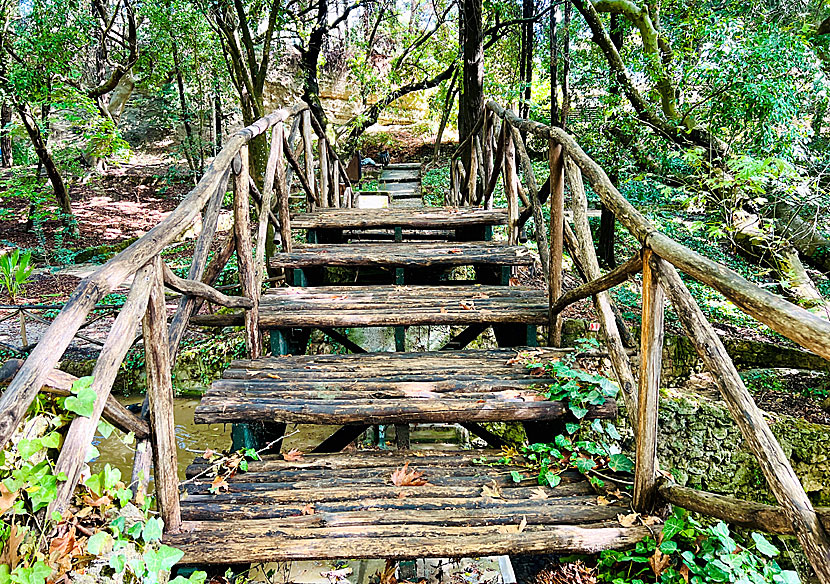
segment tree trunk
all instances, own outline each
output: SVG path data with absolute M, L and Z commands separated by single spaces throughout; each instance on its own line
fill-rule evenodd
M 11 167 L 13 164 L 12 147 L 12 143 L 9 126 L 12 118 L 12 110 L 7 103 L 3 103 L 0 107 L 0 166 L 5 167 Z
M 178 57 L 178 51 L 175 41 L 172 42 L 172 48 L 176 80 L 182 117 L 182 122 L 185 134 L 185 155 L 191 169 L 195 175 L 200 175 L 202 171 L 198 164 L 195 156 L 196 148 L 196 144 L 194 140 L 192 127 L 190 121 L 190 114 L 188 109 L 183 78 Z
M 766 217 L 776 219 L 775 230 L 777 236 L 788 241 L 811 265 L 825 273 L 830 272 L 830 241 L 822 236 L 816 229 L 814 224 L 801 218 L 796 208 L 783 201 L 777 201 L 761 210 L 762 214 Z
M 64 222 L 73 216 L 69 194 L 67 188 L 53 159 L 38 125 L 36 121 L 26 109 L 24 105 L 17 103 L 16 108 L 33 145 L 39 161 L 43 166 L 52 185 L 55 196 L 64 217 Z
M 483 42 L 482 19 L 482 0 L 462 0 L 461 15 L 460 37 L 462 52 L 462 87 L 459 99 L 458 127 L 459 131 L 459 143 L 467 141 L 467 145 L 461 153 L 462 161 L 468 174 L 473 150 L 473 139 L 466 140 L 473 131 L 479 116 L 483 110 Z

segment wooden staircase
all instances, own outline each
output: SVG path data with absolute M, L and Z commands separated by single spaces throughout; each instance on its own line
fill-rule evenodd
M 292 217 L 292 228 L 306 230 L 309 243 L 272 257 L 270 267 L 283 269 L 294 286 L 267 290 L 259 302 L 259 327 L 270 331 L 272 356 L 234 362 L 203 396 L 194 418 L 201 423 L 264 424 L 272 434 L 249 446 L 259 447 L 284 431 L 286 422 L 331 425 L 334 433 L 299 461 L 288 462 L 274 452 L 229 479 L 227 492 L 211 495 L 207 460 L 198 460 L 187 470 L 192 482 L 181 505 L 187 532 L 169 537 L 170 543 L 186 551 L 185 561 L 230 563 L 364 557 L 392 559 L 543 552 L 575 553 L 627 546 L 648 534 L 642 527 L 622 527 L 615 521 L 620 505 L 598 505 L 596 492 L 582 476 L 568 474 L 556 489 L 541 487 L 528 475 L 515 482 L 509 471 L 528 473 L 526 467 L 485 464 L 499 459 L 499 451 L 431 452 L 408 450 L 408 423 L 457 422 L 495 447 L 506 444 L 479 424 L 486 422 L 524 422 L 529 434 L 546 441 L 572 416 L 566 404 L 545 399 L 537 389 L 555 381 L 527 368 L 527 363 L 561 358 L 568 350 L 536 348 L 536 327 L 549 322 L 547 291 L 510 285 L 513 267 L 532 265 L 535 257 L 525 248 L 491 241 L 492 229 L 505 223 L 506 213 L 479 209 L 325 209 Z M 448 325 L 461 328 L 439 352 L 406 352 L 404 328 L 418 325 Z M 341 450 L 373 424 L 395 424 L 399 451 L 346 453 Z M 366 352 L 341 331 L 358 327 L 396 327 L 397 353 Z M 325 268 L 386 269 L 387 281 L 368 285 L 326 286 Z M 319 329 L 352 351 L 352 355 L 303 355 L 312 328 Z M 195 324 L 218 326 L 243 325 L 242 313 L 194 316 Z M 493 327 L 500 349 L 472 350 L 464 348 L 489 327 Z M 590 408 L 588 419 L 616 417 L 616 402 Z M 414 485 L 395 486 L 392 473 L 403 468 L 418 474 Z M 448 279 L 449 270 L 470 265 L 474 276 L 459 280 Z M 444 241 L 424 242 L 403 237 L 404 230 L 416 234 L 433 233 Z M 386 230 L 394 242 L 362 239 L 370 229 L 376 238 Z

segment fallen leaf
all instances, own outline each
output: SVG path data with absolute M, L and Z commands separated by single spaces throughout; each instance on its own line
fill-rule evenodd
M 348 582 L 347 577 L 352 573 L 352 569 L 348 567 L 340 569 L 327 571 L 328 572 L 321 572 L 321 576 L 322 576 L 328 579 L 330 583 L 337 584 L 343 582 Z
M 662 553 L 661 549 L 656 548 L 653 555 L 649 558 L 648 563 L 655 575 L 659 578 L 663 571 L 670 565 L 671 561 L 670 556 Z
M 661 523 L 661 521 L 658 517 L 650 516 L 643 516 L 645 517 L 641 517 L 641 521 L 644 526 L 652 526 Z
M 424 473 L 413 470 L 409 471 L 409 462 L 406 462 L 403 468 L 399 468 L 392 472 L 391 479 L 392 483 L 397 486 L 422 486 L 428 484 L 426 480 L 422 478 Z
M 597 504 L 601 506 L 607 506 L 612 504 L 614 502 L 604 497 L 606 496 L 598 496 L 597 499 Z
M 223 476 L 218 476 L 214 478 L 211 484 L 210 491 L 215 494 L 219 493 L 222 490 L 229 491 L 229 485 Z
M 10 492 L 3 483 L 0 483 L 0 515 L 2 515 L 13 506 L 15 501 L 19 494 L 19 491 Z
M 683 564 L 678 571 L 680 575 L 685 581 L 688 584 L 690 580 L 690 571 L 687 565 Z
M 548 499 L 548 494 L 542 487 L 537 487 L 531 491 L 530 498 L 533 499 Z
M 490 297 L 489 295 L 483 292 L 479 292 L 472 296 L 473 299 L 489 299 Z
M 304 456 L 302 452 L 297 449 L 291 449 L 290 451 L 283 453 L 283 457 L 285 461 L 293 462 L 302 461 Z
M 455 254 L 462 253 L 462 249 L 458 248 L 452 248 L 454 249 L 449 249 L 448 252 L 449 253 Z
M 202 457 L 209 461 L 212 460 L 213 457 L 215 453 L 215 451 L 210 448 L 206 449 Z
M 494 498 L 502 498 L 499 487 L 494 479 L 491 485 L 483 485 L 482 490 L 482 496 Z
M 0 565 L 7 565 L 13 572 L 19 561 L 20 557 L 18 553 L 19 548 L 24 539 L 26 533 L 26 529 L 21 529 L 16 525 L 12 523 L 8 538 L 5 543 L 2 553 L 0 553 Z
M 509 277 L 509 285 L 512 286 L 519 286 L 521 283 L 519 279 L 515 277 L 511 277 L 510 279 Z
M 302 508 L 301 513 L 303 515 L 314 515 L 315 513 L 315 507 L 313 503 L 308 503 Z
M 472 302 L 466 303 L 468 302 L 462 301 L 460 303 L 461 308 L 465 310 L 474 310 L 475 308 L 474 303 Z
M 618 514 L 617 518 L 620 524 L 625 527 L 632 527 L 636 524 L 639 517 L 639 513 L 633 513 L 628 515 Z
M 526 527 L 527 525 L 527 521 L 525 516 L 522 516 L 522 519 L 518 527 L 517 533 L 522 533 Z

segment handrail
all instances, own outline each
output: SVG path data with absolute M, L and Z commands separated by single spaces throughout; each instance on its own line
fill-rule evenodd
M 745 312 L 802 346 L 830 360 L 830 323 L 750 282 L 732 270 L 693 251 L 660 232 L 619 193 L 601 167 L 583 151 L 574 138 L 561 129 L 520 118 L 490 99 L 485 107 L 511 127 L 547 139 L 550 146 L 552 230 L 559 229 L 564 215 L 562 177 L 566 177 L 571 190 L 576 237 L 574 253 L 582 263 L 586 284 L 569 295 L 551 294 L 551 327 L 563 307 L 589 292 L 593 293 L 608 347 L 635 434 L 636 447 L 634 506 L 637 511 L 650 512 L 661 495 L 657 480 L 657 414 L 664 329 L 664 297 L 670 301 L 702 360 L 711 372 L 733 418 L 758 462 L 770 488 L 821 581 L 830 584 L 830 538 L 778 442 L 740 377 L 723 344 L 684 284 L 675 267 L 699 281 L 716 289 Z M 604 204 L 642 245 L 643 308 L 638 389 L 635 397 L 628 356 L 614 349 L 620 344 L 613 317 L 608 307 L 606 290 L 637 270 L 636 257 L 619 269 L 603 276 L 599 273 L 593 241 L 586 215 L 587 203 L 582 182 L 583 174 Z M 552 269 L 547 285 L 552 289 L 561 275 Z M 507 173 L 504 179 L 507 193 L 513 180 Z

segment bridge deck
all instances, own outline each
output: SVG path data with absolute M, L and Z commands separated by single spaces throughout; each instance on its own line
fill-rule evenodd
M 524 466 L 484 465 L 482 460 L 495 461 L 502 455 L 497 451 L 482 452 L 374 451 L 355 454 L 309 455 L 292 463 L 273 457 L 249 464 L 248 471 L 227 479 L 227 492 L 209 494 L 213 473 L 204 459 L 188 468 L 188 495 L 182 502 L 184 533 L 165 536 L 164 542 L 185 551 L 184 563 L 244 563 L 301 559 L 458 557 L 521 553 L 587 553 L 629 546 L 649 534 L 647 527 L 621 527 L 615 517 L 626 510 L 621 504 L 600 505 L 596 492 L 582 476 L 563 472 L 561 484 L 553 489 L 541 487 Z M 405 470 L 423 474 L 396 487 L 392 474 L 409 464 Z M 522 472 L 524 479 L 515 483 L 509 471 Z
M 337 356 L 287 356 L 234 362 L 205 394 L 195 412 L 196 423 L 221 423 L 247 421 L 274 421 L 325 424 L 354 424 L 463 421 L 468 422 L 541 421 L 571 417 L 566 403 L 547 400 L 537 389 L 556 382 L 538 368 L 530 369 L 525 365 L 539 359 L 558 359 L 563 351 L 530 349 L 518 350 L 503 349 L 409 353 L 371 353 Z M 610 399 L 603 404 L 589 407 L 588 418 L 611 418 L 616 416 L 616 403 Z
M 393 267 L 416 266 L 421 267 L 438 266 L 491 265 L 509 266 L 532 265 L 537 257 L 530 249 L 520 246 L 508 246 L 501 243 L 487 242 L 465 243 L 433 243 L 409 243 L 405 245 L 398 243 L 307 244 L 295 246 L 291 253 L 276 253 L 270 261 L 272 267 L 292 267 L 297 268 L 317 266 L 352 266 L 375 265 Z
M 507 220 L 507 211 L 503 209 L 488 210 L 473 208 L 434 207 L 426 208 L 353 209 L 349 208 L 332 208 L 318 209 L 312 212 L 295 214 L 291 218 L 292 229 L 333 229 L 337 230 L 400 227 L 405 228 L 439 230 L 456 229 L 473 226 L 504 225 Z

